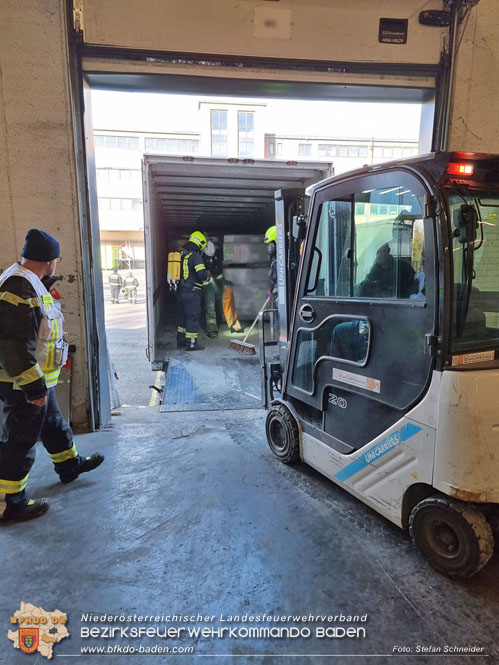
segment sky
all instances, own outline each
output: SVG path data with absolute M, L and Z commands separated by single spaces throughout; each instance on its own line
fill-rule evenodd
M 345 102 L 244 98 L 223 98 L 212 96 L 117 92 L 94 90 L 92 94 L 92 112 L 95 129 L 162 132 L 171 131 L 199 131 L 198 120 L 198 101 L 237 101 L 265 103 L 268 110 L 266 132 L 299 135 L 320 135 L 321 137 L 399 139 L 417 140 L 419 134 L 420 104 L 400 104 Z

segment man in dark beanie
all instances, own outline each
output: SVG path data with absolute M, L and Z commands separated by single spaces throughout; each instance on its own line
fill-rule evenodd
M 11 522 L 26 520 L 42 515 L 49 507 L 45 499 L 32 500 L 25 494 L 28 477 L 35 458 L 35 443 L 40 438 L 62 483 L 70 483 L 82 473 L 95 469 L 105 459 L 99 452 L 84 458 L 77 453 L 70 428 L 60 411 L 55 392 L 60 370 L 67 360 L 67 346 L 63 329 L 63 315 L 58 304 L 46 289 L 43 282 L 53 276 L 60 260 L 60 244 L 54 236 L 40 229 L 31 229 L 27 233 L 20 263 L 15 263 L 0 275 L 0 398 L 3 403 L 3 434 L 0 443 L 0 521 Z

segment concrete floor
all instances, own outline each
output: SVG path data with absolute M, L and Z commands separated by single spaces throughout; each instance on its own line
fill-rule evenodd
M 70 637 L 53 648 L 58 663 L 72 663 L 81 646 L 135 645 L 194 646 L 193 655 L 139 656 L 134 662 L 188 663 L 205 661 L 218 664 L 385 663 L 395 654 L 402 662 L 433 663 L 436 657 L 416 654 L 416 647 L 481 646 L 486 657 L 438 654 L 439 663 L 498 662 L 499 564 L 497 555 L 482 572 L 468 582 L 453 582 L 430 569 L 413 548 L 407 535 L 307 466 L 285 467 L 270 454 L 264 432 L 265 413 L 259 409 L 164 412 L 145 404 L 121 408 L 121 414 L 102 432 L 75 437 L 82 454 L 100 450 L 107 456 L 102 467 L 67 486 L 59 485 L 42 448 L 29 480 L 31 495 L 49 497 L 51 510 L 39 520 L 0 529 L 0 549 L 3 554 L 1 604 L 5 630 L 0 635 L 0 662 L 16 665 L 30 661 L 7 640 L 8 620 L 22 601 L 67 613 Z M 203 626 L 218 629 L 220 615 L 367 614 L 366 632 L 365 638 L 251 638 L 113 639 L 82 639 L 80 633 L 82 613 L 133 614 L 203 614 L 217 617 Z M 83 662 L 130 663 L 129 655 L 81 656 Z M 338 622 L 297 624 L 312 628 L 327 625 L 346 626 Z M 208 351 L 216 364 L 225 353 L 212 348 Z M 42 655 L 30 656 L 32 664 L 45 662 Z M 413 649 L 408 653 L 393 652 L 395 646 Z

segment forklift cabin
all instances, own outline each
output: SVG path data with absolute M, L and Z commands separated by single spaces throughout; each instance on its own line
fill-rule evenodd
M 269 447 L 283 463 L 303 460 L 402 528 L 408 528 L 414 543 L 434 568 L 457 579 L 472 576 L 489 561 L 495 544 L 491 527 L 499 500 L 499 242 L 499 157 L 490 154 L 440 153 L 373 166 L 325 180 L 306 190 L 311 198 L 308 215 L 304 217 L 304 195 L 277 197 L 277 258 L 282 269 L 279 282 L 280 356 L 269 363 L 264 316 L 261 323 L 263 404 L 268 410 L 266 428 Z

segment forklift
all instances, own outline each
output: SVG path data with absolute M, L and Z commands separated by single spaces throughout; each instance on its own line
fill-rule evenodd
M 410 159 L 376 165 L 329 178 L 305 190 L 276 191 L 279 336 L 267 320 L 276 312 L 260 313 L 260 344 L 263 406 L 267 409 L 266 434 L 271 451 L 283 463 L 303 461 L 408 532 L 415 546 L 433 568 L 453 578 L 469 578 L 486 565 L 493 553 L 499 489 L 499 155 L 439 151 Z

